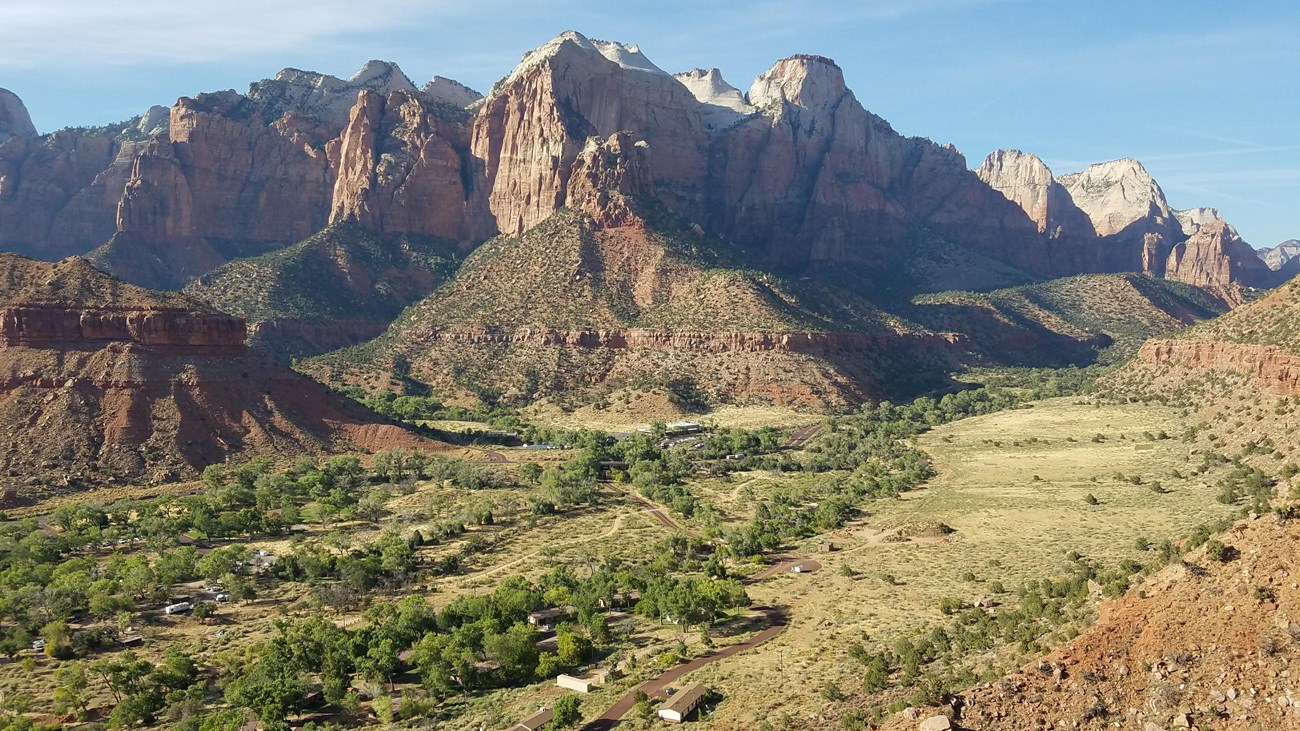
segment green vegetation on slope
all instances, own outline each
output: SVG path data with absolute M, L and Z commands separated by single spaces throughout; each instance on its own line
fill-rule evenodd
M 395 326 L 395 330 L 451 325 L 508 328 L 530 326 L 561 328 L 635 328 L 711 331 L 839 331 L 852 324 L 860 328 L 880 319 L 864 302 L 862 323 L 837 322 L 801 305 L 796 288 L 775 275 L 748 269 L 719 242 L 694 237 L 677 221 L 658 226 L 599 230 L 583 214 L 563 210 L 518 237 L 497 237 L 471 253 L 458 275 L 427 300 L 409 310 Z
M 985 293 L 951 292 L 920 296 L 907 311 L 911 318 L 937 330 L 961 332 L 968 335 L 974 347 L 1007 365 L 1043 365 L 1086 364 L 1099 356 L 1102 363 L 1114 363 L 1131 356 L 1146 339 L 1168 333 L 1217 315 L 1222 309 L 1205 292 L 1193 286 L 1137 274 L 1097 274 L 1076 276 Z
M 316 320 L 367 320 L 392 321 L 404 307 L 428 294 L 455 270 L 457 258 L 454 244 L 429 237 L 406 236 L 389 241 L 352 224 L 337 224 L 291 247 L 256 257 L 231 261 L 187 285 L 185 292 L 219 308 L 253 321 L 289 319 Z
M 1199 340 L 1212 340 L 1253 345 L 1272 345 L 1300 354 L 1300 277 L 1280 287 L 1265 297 L 1238 308 L 1227 314 L 1181 333 L 1178 337 Z

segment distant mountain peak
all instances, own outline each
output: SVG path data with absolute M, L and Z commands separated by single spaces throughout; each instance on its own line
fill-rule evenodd
M 810 109 L 827 108 L 834 106 L 849 92 L 845 83 L 842 70 L 834 61 L 820 56 L 800 54 L 777 61 L 768 71 L 758 77 L 751 86 L 748 99 L 751 104 L 761 108 L 787 102 L 798 107 Z
M 754 114 L 757 110 L 747 102 L 742 92 L 724 80 L 720 71 L 714 67 L 708 70 L 697 68 L 690 71 L 674 75 L 692 94 L 702 106 L 701 115 L 707 128 L 714 130 L 726 128 L 749 115 Z
M 539 47 L 525 54 L 518 65 L 498 86 L 508 85 L 524 75 L 531 69 L 562 56 L 574 59 L 586 58 L 591 63 L 599 65 L 603 61 L 615 64 L 623 69 L 643 72 L 664 76 L 669 75 L 648 59 L 636 44 L 591 39 L 575 30 L 568 30 Z
M 463 108 L 467 107 L 483 98 L 483 94 L 455 80 L 440 76 L 434 76 L 432 80 L 421 87 L 421 91 L 436 100 L 448 103 Z
M 37 131 L 23 102 L 17 95 L 6 89 L 0 88 L 0 142 L 15 137 L 33 137 L 37 135 Z
M 1069 192 L 1074 202 L 1092 221 L 1098 235 L 1105 236 L 1117 234 L 1135 221 L 1149 217 L 1169 221 L 1174 217 L 1162 190 L 1138 159 L 1126 158 L 1094 164 L 1077 173 L 1061 176 L 1058 180 Z

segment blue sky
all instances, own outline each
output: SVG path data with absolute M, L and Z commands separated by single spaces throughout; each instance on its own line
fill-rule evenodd
M 973 167 L 993 148 L 1013 147 L 1037 153 L 1060 175 L 1095 161 L 1137 156 L 1152 171 L 1175 207 L 1215 206 L 1257 247 L 1300 235 L 1300 3 L 1138 0 L 1078 2 L 1051 0 L 767 0 L 707 3 L 666 0 L 639 3 L 517 0 L 223 0 L 5 0 L 0 7 L 0 85 L 24 98 L 40 130 L 113 122 L 200 91 L 236 88 L 290 66 L 348 76 L 371 57 L 395 61 L 419 84 L 439 73 L 483 90 L 509 71 L 523 53 L 570 27 L 592 37 L 638 43 L 655 64 L 669 71 L 715 66 L 742 90 L 776 59 L 802 51 L 837 59 L 858 99 L 901 132 L 956 144 Z

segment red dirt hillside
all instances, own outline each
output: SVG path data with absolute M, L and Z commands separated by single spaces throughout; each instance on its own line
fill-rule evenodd
M 1101 605 L 1099 620 L 1070 643 L 1001 680 L 957 694 L 955 728 L 981 731 L 1041 729 L 1092 729 L 1115 728 L 1163 731 L 1188 728 L 1275 731 L 1300 728 L 1300 678 L 1295 667 L 1300 653 L 1300 579 L 1293 570 L 1300 558 L 1300 523 L 1271 515 L 1239 524 L 1222 537 L 1228 561 L 1214 560 L 1202 550 L 1167 568 L 1121 598 Z M 909 712 L 894 717 L 883 728 L 892 731 L 911 730 L 938 712 Z
M 393 446 L 436 446 L 246 347 L 244 322 L 174 293 L 157 293 L 121 282 L 74 258 L 50 265 L 0 253 L 0 437 L 0 485 L 7 503 L 57 491 L 88 488 L 124 479 L 175 480 L 194 475 L 206 465 L 233 457 L 269 456 L 275 458 L 345 449 L 370 450 Z

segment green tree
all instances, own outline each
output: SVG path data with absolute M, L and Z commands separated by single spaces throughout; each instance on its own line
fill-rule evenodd
M 54 677 L 56 687 L 53 695 L 54 709 L 56 713 L 63 714 L 74 711 L 79 719 L 84 718 L 87 710 L 87 698 L 85 692 L 88 686 L 88 678 L 85 667 L 81 663 L 69 661 L 62 664 L 55 670 Z
M 575 727 L 582 717 L 580 708 L 581 700 L 577 695 L 569 694 L 556 699 L 553 708 L 554 717 L 547 727 L 550 731 L 556 731 Z

